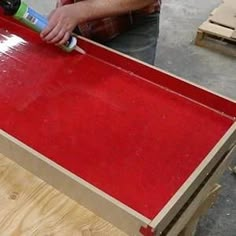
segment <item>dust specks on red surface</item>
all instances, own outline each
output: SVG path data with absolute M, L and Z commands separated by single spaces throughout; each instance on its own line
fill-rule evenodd
M 82 55 L 75 52 L 68 54 L 53 46 L 44 44 L 36 34 L 10 23 L 0 21 L 0 32 L 0 128 L 85 180 L 147 217 L 151 219 L 160 211 L 234 122 L 230 119 L 224 116 L 170 91 L 141 79 L 134 74 L 129 73 L 88 54 Z M 10 43 L 5 41 L 16 38 Z

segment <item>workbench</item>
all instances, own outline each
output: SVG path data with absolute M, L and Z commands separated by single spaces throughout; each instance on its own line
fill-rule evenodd
M 0 152 L 60 191 L 130 235 L 175 235 L 192 233 L 198 219 L 204 209 L 208 208 L 219 188 L 217 181 L 235 154 L 236 134 L 236 105 L 234 101 L 214 93 L 180 78 L 111 50 L 88 40 L 80 38 L 79 44 L 86 52 L 85 56 L 76 52 L 68 54 L 55 47 L 46 44 L 34 33 L 16 23 L 0 17 L 0 51 L 1 55 L 0 88 L 0 110 L 2 117 L 0 124 Z M 43 215 L 51 214 L 47 207 L 43 207 Z M 12 196 L 17 197 L 18 190 Z M 26 198 L 35 197 L 27 194 Z
M 0 155 L 0 200 L 1 204 L 0 219 L 0 235 L 14 235 L 14 232 L 17 236 L 34 235 L 45 236 L 45 235 L 68 236 L 74 235 L 89 236 L 128 236 L 126 234 L 111 224 L 96 215 L 32 174 L 2 155 Z M 213 181 L 208 182 L 197 198 L 192 198 L 187 208 L 181 213 L 181 217 L 177 217 L 175 222 L 171 225 L 169 235 L 190 236 L 194 235 L 195 230 L 200 217 L 205 214 L 214 202 L 220 189 L 220 185 L 214 184 L 228 165 L 230 160 L 226 160 L 222 165 L 216 176 L 214 176 Z

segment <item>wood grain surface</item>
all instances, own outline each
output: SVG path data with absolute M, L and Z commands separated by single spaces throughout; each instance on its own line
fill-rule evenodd
M 0 154 L 0 235 L 9 236 L 68 236 L 125 236 L 127 235 L 113 226 L 78 204 L 30 173 Z

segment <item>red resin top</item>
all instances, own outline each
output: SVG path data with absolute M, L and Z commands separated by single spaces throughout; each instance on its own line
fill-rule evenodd
M 39 38 L 37 34 L 19 27 L 6 21 L 0 20 L 0 128 L 85 180 L 147 217 L 152 219 L 165 205 L 201 162 L 233 123 L 231 119 L 168 90 L 147 81 L 140 77 L 105 62 L 89 54 L 81 55 L 75 52 L 68 54 L 55 47 L 44 44 Z

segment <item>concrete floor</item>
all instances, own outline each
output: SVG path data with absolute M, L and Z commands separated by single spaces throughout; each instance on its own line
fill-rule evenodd
M 214 8 L 220 4 L 221 0 L 185 0 L 170 0 L 166 1 L 164 0 L 161 17 L 161 32 L 159 40 L 158 53 L 156 61 L 156 65 L 161 68 L 193 82 L 203 86 L 211 90 L 236 100 L 236 72 L 235 59 L 204 49 L 195 46 L 193 42 L 198 26 L 206 19 Z M 236 236 L 236 206 L 235 202 L 236 196 L 236 177 L 227 170 L 221 181 L 223 189 L 215 205 L 209 211 L 207 216 L 203 217 L 199 224 L 196 236 Z M 26 2 L 44 14 L 48 14 L 55 4 L 56 0 L 26 0 Z M 236 156 L 233 162 L 236 166 Z
M 161 17 L 161 32 L 158 47 L 158 54 L 156 62 L 157 66 L 163 69 L 221 94 L 236 100 L 236 73 L 235 58 L 231 58 L 196 46 L 193 43 L 197 28 L 203 21 L 207 19 L 211 11 L 220 4 L 221 0 L 189 0 L 185 1 L 179 0 L 170 0 L 164 1 Z M 209 211 L 207 216 L 203 217 L 199 224 L 196 236 L 236 236 L 236 206 L 235 202 L 236 196 L 236 177 L 227 170 L 221 181 L 223 189 L 215 205 Z M 236 156 L 233 161 L 236 166 Z
M 197 0 L 199 1 L 191 0 L 184 1 L 178 0 L 167 0 L 169 1 L 164 1 L 161 18 L 161 34 L 159 40 L 158 56 L 156 61 L 156 65 L 161 68 L 208 88 L 212 90 L 230 97 L 236 100 L 236 74 L 235 59 L 221 55 L 211 51 L 194 46 L 193 42 L 198 26 L 207 19 L 211 11 L 220 4 L 221 0 Z

